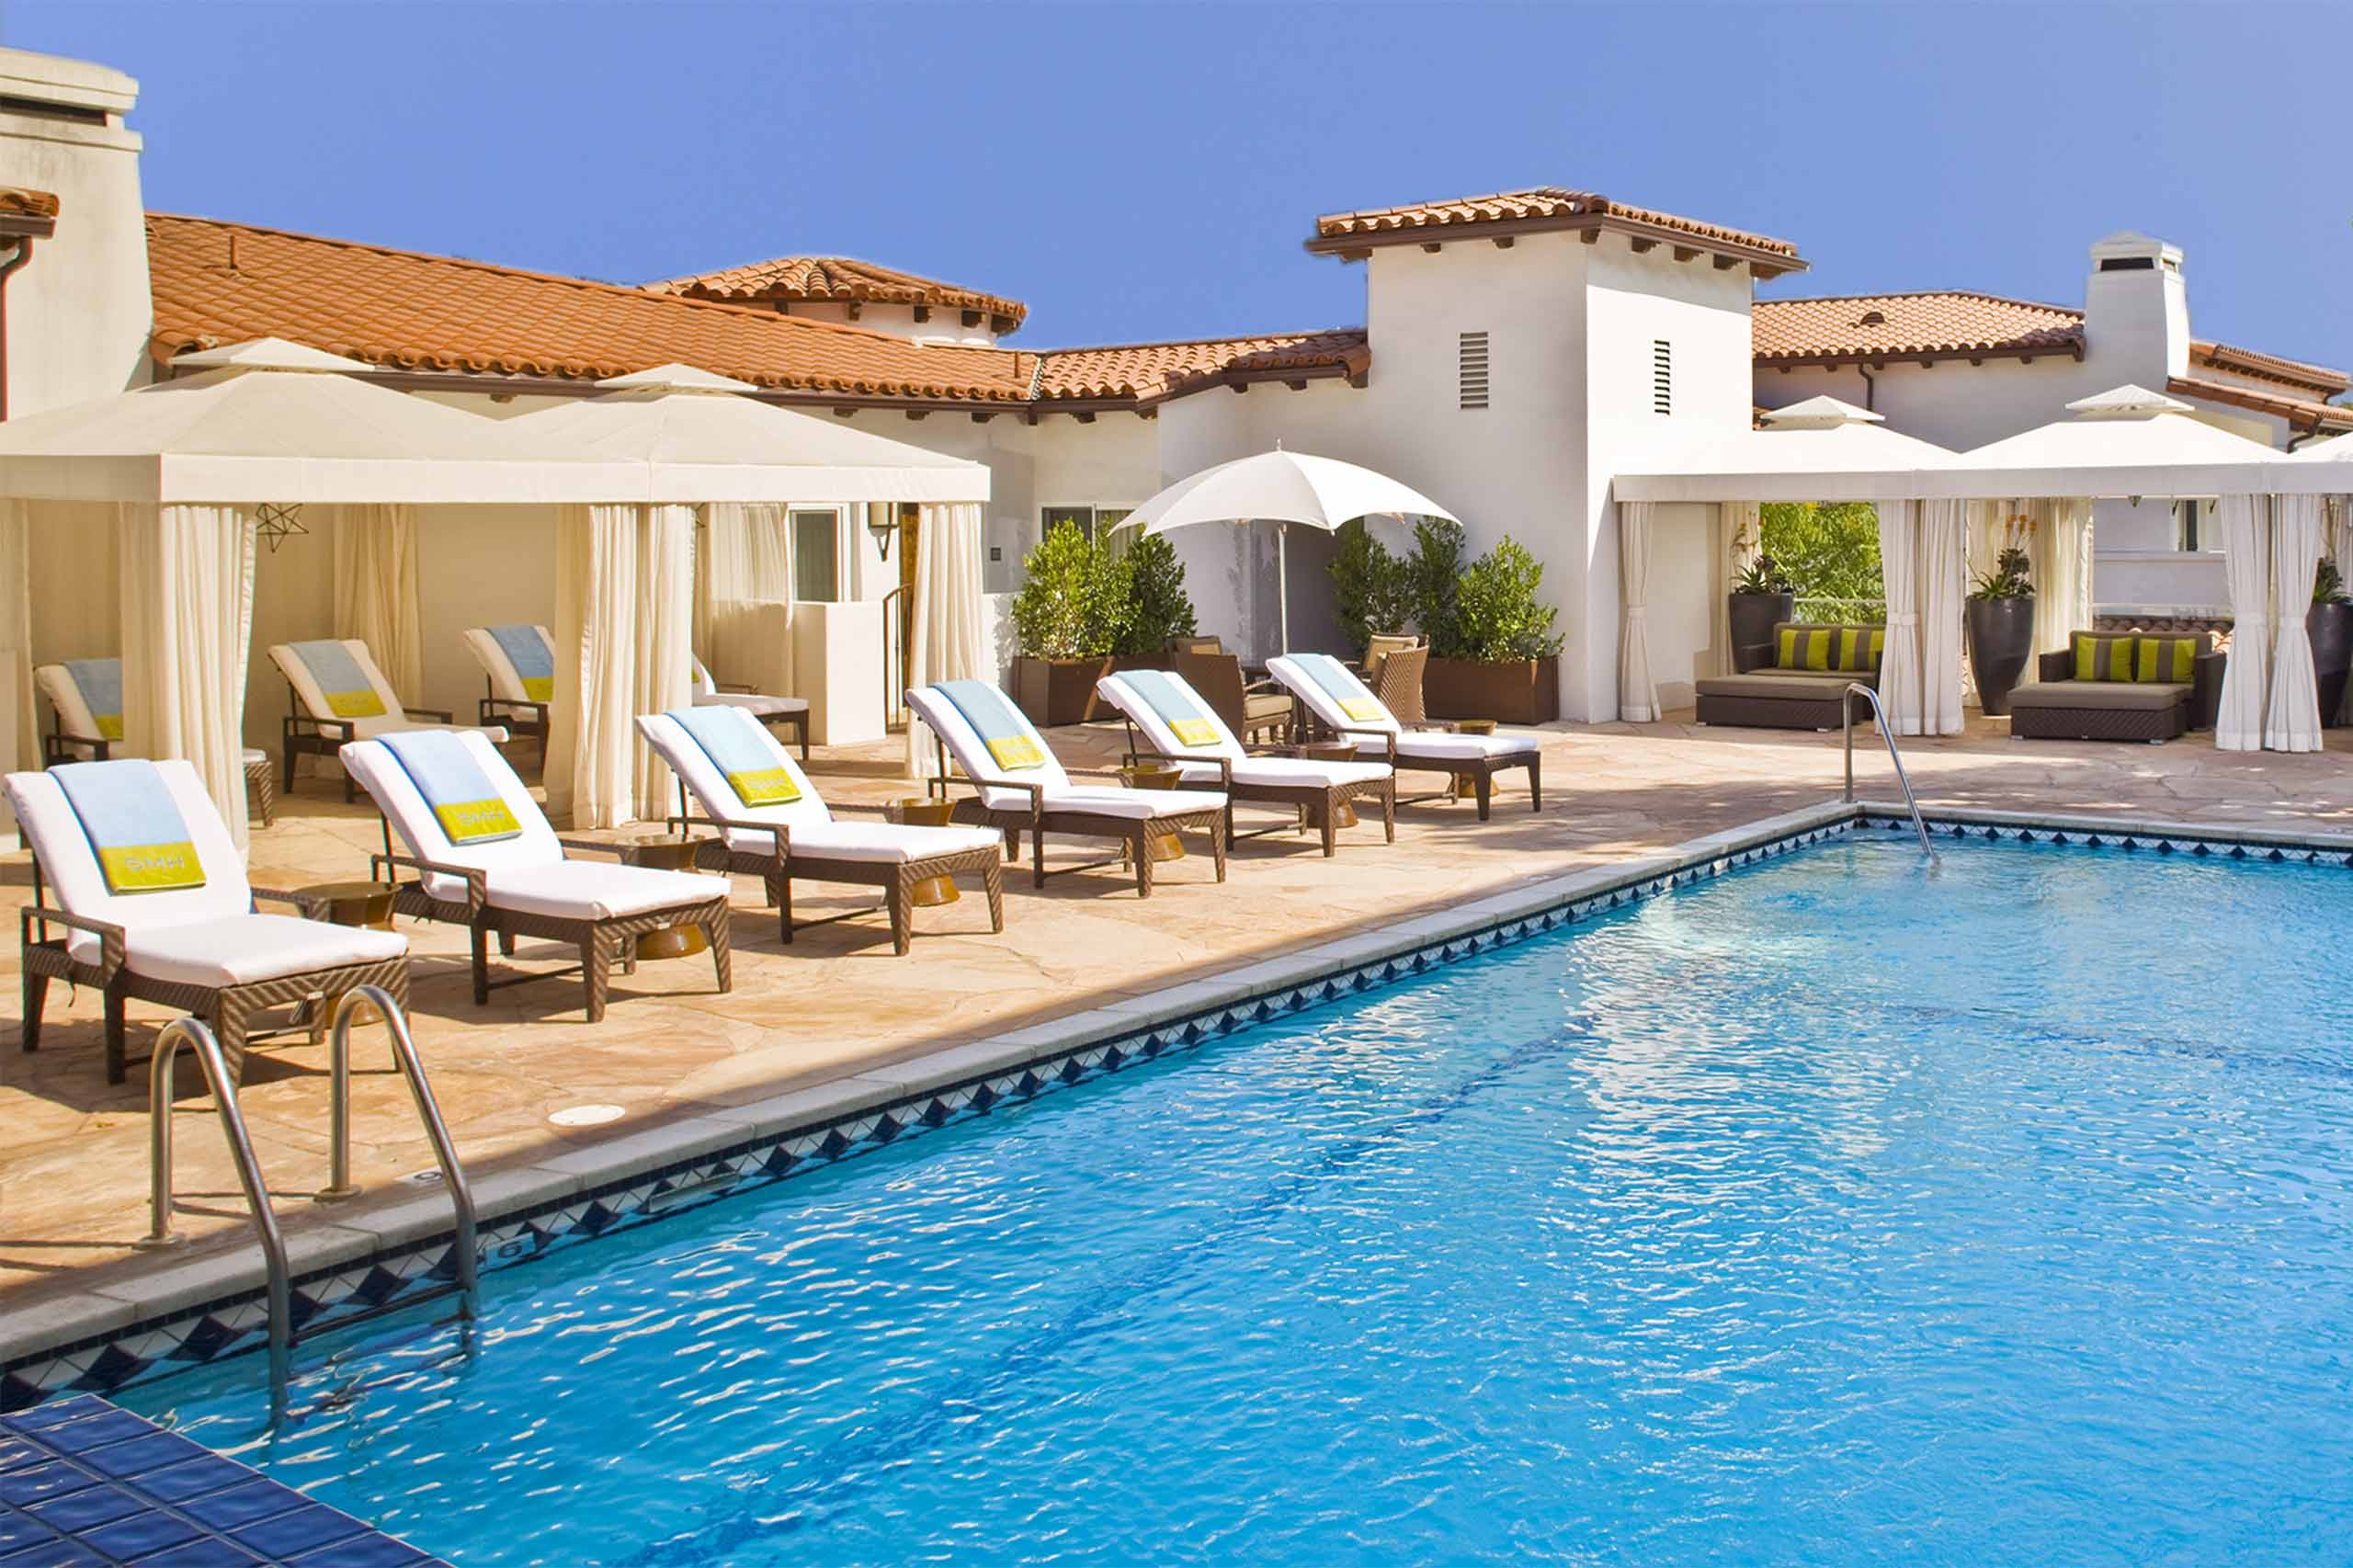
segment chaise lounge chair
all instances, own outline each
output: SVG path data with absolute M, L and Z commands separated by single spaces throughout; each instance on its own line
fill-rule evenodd
M 1234 836 L 1230 813 L 1233 802 L 1256 802 L 1304 811 L 1308 824 L 1318 832 L 1324 856 L 1336 854 L 1336 832 L 1343 802 L 1364 796 L 1379 801 L 1386 840 L 1394 840 L 1395 774 L 1384 762 L 1326 762 L 1247 751 L 1209 705 L 1180 676 L 1158 671 L 1138 670 L 1100 677 L 1097 692 L 1129 720 L 1131 739 L 1140 731 L 1156 754 L 1178 765 L 1183 788 L 1214 788 L 1228 799 L 1228 837 Z
M 371 858 L 371 873 L 395 884 L 395 912 L 470 927 L 474 1002 L 486 1005 L 491 989 L 485 945 L 494 933 L 510 956 L 516 937 L 539 937 L 573 945 L 580 951 L 588 1022 L 602 1020 L 613 962 L 632 968 L 634 937 L 676 926 L 699 927 L 709 942 L 720 993 L 732 990 L 728 898 L 724 882 L 695 873 L 568 858 L 567 850 L 623 855 L 627 846 L 559 838 L 512 768 L 480 731 L 404 733 L 347 744 L 341 757 L 385 817 L 386 851 Z M 554 977 L 531 974 L 500 980 L 500 987 Z M 390 842 L 395 830 L 411 852 L 393 854 Z M 396 872 L 403 868 L 420 873 L 416 881 L 400 883 Z
M 801 762 L 809 760 L 808 718 L 810 704 L 806 699 L 759 694 L 745 687 L 723 685 L 716 681 L 699 655 L 692 657 L 690 693 L 696 706 L 725 706 L 742 709 L 767 726 L 790 725 L 794 729 Z
M 958 815 L 1005 834 L 1007 858 L 1018 861 L 1021 831 L 1032 835 L 1033 885 L 1044 885 L 1043 843 L 1046 833 L 1120 842 L 1122 865 L 1132 865 L 1139 895 L 1149 898 L 1154 883 L 1151 840 L 1188 830 L 1204 832 L 1211 840 L 1217 882 L 1226 880 L 1227 803 L 1222 795 L 1075 784 L 1074 777 L 1117 777 L 1100 773 L 1074 775 L 1063 767 L 1026 717 L 994 685 L 957 680 L 907 691 L 910 709 L 931 729 L 940 752 L 952 755 L 975 795 L 957 804 Z M 1086 869 L 1112 862 L 1091 862 L 1054 872 Z M 948 787 L 948 769 L 941 755 L 941 789 Z
M 24 1051 L 38 1050 L 47 986 L 56 977 L 98 989 L 104 1000 L 107 1081 L 119 1085 L 127 1074 L 125 1004 L 142 1000 L 202 1017 L 219 1038 L 233 1074 L 240 1074 L 255 1014 L 268 1007 L 309 1002 L 313 1021 L 335 996 L 364 983 L 381 986 L 404 1004 L 408 994 L 408 943 L 396 934 L 253 911 L 256 899 L 273 899 L 313 913 L 313 900 L 249 885 L 242 858 L 192 766 L 184 760 L 115 759 L 6 775 L 5 789 L 33 856 L 34 902 L 20 912 Z
M 268 647 L 267 654 L 288 682 L 292 710 L 283 722 L 282 788 L 291 793 L 299 756 L 335 757 L 347 743 L 415 730 L 461 730 L 448 710 L 404 707 L 375 664 L 364 642 L 357 640 L 313 640 Z M 508 739 L 504 726 L 485 725 L 475 731 L 494 742 Z M 355 799 L 355 786 L 347 767 L 344 787 L 345 801 Z
M 699 854 L 706 869 L 762 877 L 770 906 L 779 907 L 781 940 L 793 941 L 791 880 L 872 885 L 884 892 L 895 953 L 904 956 L 910 949 L 913 892 L 921 881 L 963 874 L 982 877 L 994 931 L 1004 930 L 998 835 L 983 828 L 838 823 L 782 745 L 748 711 L 730 707 L 702 707 L 638 717 L 637 729 L 679 778 L 680 813 L 671 825 L 717 827 L 724 836 L 706 842 Z M 688 795 L 702 808 L 699 816 L 688 811 Z
M 65 762 L 112 760 L 124 739 L 121 664 L 119 658 L 74 660 L 34 668 L 36 683 L 51 703 L 54 718 L 52 733 L 43 738 L 43 767 Z M 275 794 L 272 766 L 267 753 L 257 748 L 244 748 L 241 756 L 248 794 L 265 827 L 275 824 Z
M 1482 735 L 1408 729 L 1356 674 L 1336 659 L 1322 653 L 1292 653 L 1272 660 L 1268 672 L 1295 694 L 1319 722 L 1336 733 L 1355 740 L 1359 755 L 1382 760 L 1399 771 L 1432 772 L 1472 778 L 1479 820 L 1489 821 L 1495 774 L 1518 769 L 1527 770 L 1532 810 L 1541 810 L 1540 779 L 1541 755 L 1538 741 L 1531 736 Z M 1412 799 L 1415 800 L 1451 799 L 1451 790 Z
M 485 727 L 502 726 L 519 738 L 527 736 L 537 742 L 544 760 L 553 688 L 554 663 L 552 637 L 546 627 L 527 622 L 465 630 L 462 639 L 486 676 L 486 694 L 477 701 L 477 724 Z

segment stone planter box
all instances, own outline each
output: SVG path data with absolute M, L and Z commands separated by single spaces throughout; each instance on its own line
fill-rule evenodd
M 2035 597 L 2029 596 L 2011 598 L 1967 600 L 1966 619 L 1970 655 L 1984 713 L 1988 716 L 2005 716 L 2010 712 L 2009 695 L 2019 682 L 2031 657 Z
M 2334 726 L 2353 665 L 2353 604 L 2313 603 L 2308 610 L 2306 626 L 2314 661 L 2321 718 L 2324 727 Z
M 1081 723 L 1093 717 L 1097 707 L 1096 682 L 1111 670 L 1113 662 L 1108 656 L 1049 660 L 1018 655 L 1013 660 L 1012 677 L 1014 701 L 1032 722 L 1041 728 Z
M 1512 725 L 1529 725 L 1559 719 L 1558 657 L 1488 664 L 1431 657 L 1427 660 L 1423 681 L 1424 709 L 1430 719 L 1487 719 Z

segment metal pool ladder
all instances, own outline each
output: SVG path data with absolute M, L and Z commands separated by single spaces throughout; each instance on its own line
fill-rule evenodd
M 161 1248 L 182 1240 L 173 1230 L 171 1094 L 173 1071 L 180 1044 L 194 1046 L 212 1090 L 265 1260 L 268 1307 L 270 1422 L 274 1429 L 287 1415 L 292 1349 L 298 1339 L 291 1315 L 290 1272 L 284 1242 L 219 1044 L 207 1026 L 193 1017 L 181 1017 L 165 1027 L 154 1049 L 151 1068 L 151 1231 L 140 1245 Z M 329 1184 L 316 1195 L 320 1202 L 347 1199 L 358 1191 L 349 1179 L 350 1029 L 364 1010 L 371 1010 L 385 1021 L 395 1062 L 404 1076 L 455 1210 L 454 1279 L 446 1285 L 335 1320 L 335 1329 L 455 1294 L 460 1298 L 460 1317 L 470 1322 L 479 1313 L 477 1215 L 471 1189 L 414 1043 L 404 1011 L 389 994 L 376 985 L 361 985 L 337 999 L 333 1028 Z
M 1848 682 L 1845 693 L 1860 696 L 1869 702 L 1883 739 L 1917 834 L 1923 853 L 1933 865 L 1939 859 L 1932 846 L 1879 695 L 1873 687 L 1859 682 Z M 1853 717 L 1851 702 L 1842 703 L 1842 733 L 1845 769 L 1844 800 L 1850 803 L 1856 801 L 1854 765 Z

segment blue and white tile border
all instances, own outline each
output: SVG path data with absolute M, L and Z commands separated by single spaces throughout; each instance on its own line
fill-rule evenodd
M 1044 1093 L 1543 934 L 1791 851 L 1843 836 L 1911 828 L 1900 806 L 1830 802 L 1696 840 L 1648 858 L 1557 878 L 1168 989 L 742 1107 L 710 1111 L 478 1178 L 480 1257 L 486 1270 L 525 1262 L 557 1248 L 644 1223 Z M 259 1346 L 266 1327 L 258 1259 L 240 1250 L 15 1312 L 0 1333 L 0 1411 L 24 1409 L 65 1391 L 103 1392 Z M 290 1234 L 297 1324 L 312 1333 L 451 1278 L 453 1241 L 446 1199 L 431 1190 L 381 1199 Z M 2353 867 L 2353 837 L 1988 812 L 1939 811 L 1927 823 L 1933 835 Z

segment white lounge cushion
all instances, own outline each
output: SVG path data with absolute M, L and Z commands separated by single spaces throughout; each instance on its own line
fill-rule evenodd
M 695 706 L 726 706 L 741 708 L 759 717 L 778 717 L 806 713 L 811 706 L 806 699 L 713 691 L 697 695 L 694 699 Z
M 1247 756 L 1246 750 L 1209 704 L 1179 676 L 1172 674 L 1165 678 L 1191 697 L 1204 721 L 1215 728 L 1214 741 L 1190 745 L 1178 739 L 1167 722 L 1122 675 L 1108 675 L 1098 679 L 1097 692 L 1142 731 L 1157 755 L 1169 759 L 1222 756 L 1242 764 Z M 1213 767 L 1209 777 L 1217 776 Z M 1196 777 L 1188 770 L 1187 778 Z
M 267 753 L 259 748 L 244 748 L 243 753 L 243 761 L 245 766 L 249 767 L 258 764 L 265 764 L 269 760 Z
M 1142 820 L 1223 808 L 1226 798 L 1219 791 L 1131 790 L 1109 787 L 1070 786 L 1046 791 L 1042 806 L 1047 812 L 1065 812 Z
M 565 860 L 552 864 L 494 869 L 485 875 L 485 893 L 492 907 L 564 919 L 594 920 L 637 915 L 709 900 L 721 894 L 723 887 L 716 879 L 698 874 L 587 860 Z
M 279 915 L 248 914 L 135 932 L 126 936 L 126 967 L 134 973 L 158 981 L 215 988 L 251 983 L 318 970 L 401 958 L 409 949 L 405 937 L 394 933 Z
M 461 634 L 463 642 L 485 674 L 494 698 L 508 701 L 524 702 L 535 700 L 529 697 L 521 677 L 505 649 L 487 628 L 470 628 Z M 552 637 L 546 626 L 535 626 L 541 637 L 552 647 Z
M 371 796 L 412 856 L 433 862 L 494 870 L 562 862 L 563 850 L 540 807 L 508 763 L 479 732 L 466 732 L 466 744 L 523 829 L 517 837 L 458 846 L 450 841 L 404 767 L 380 741 L 352 742 L 340 749 L 339 756 L 356 781 Z M 460 878 L 432 872 L 423 878 L 428 895 L 443 902 L 460 902 L 466 897 L 465 882 Z
M 921 858 L 975 850 L 995 851 L 1001 840 L 993 830 L 968 827 L 909 825 L 882 823 L 835 822 L 791 829 L 790 848 L 793 855 L 878 864 L 902 864 Z M 730 841 L 737 847 L 758 852 L 768 849 L 770 842 L 765 835 L 730 833 Z
M 799 793 L 790 802 L 756 806 L 745 805 L 701 744 L 675 719 L 666 713 L 639 715 L 634 722 L 640 733 L 670 767 L 700 808 L 700 814 L 716 819 L 776 823 L 789 826 L 796 833 L 831 821 L 830 811 L 790 754 L 767 730 L 754 726 L 756 743 L 765 749 L 772 766 L 784 772 Z M 762 848 L 772 841 L 761 835 L 741 835 L 747 841 L 756 839 Z
M 1540 750 L 1540 744 L 1533 736 L 1474 735 L 1442 733 L 1404 732 L 1397 735 L 1396 751 L 1401 757 L 1443 761 L 1501 757 L 1533 755 Z M 1385 756 L 1384 743 L 1377 736 L 1362 739 L 1358 751 L 1370 756 Z
M 1041 786 L 1050 791 L 1068 789 L 1071 784 L 1058 759 L 1026 717 L 1017 713 L 1024 735 L 1036 744 L 1044 760 L 1040 767 L 1008 771 L 996 764 L 978 734 L 950 699 L 930 687 L 910 688 L 905 695 L 912 711 L 940 738 L 968 778 L 976 781 L 983 801 L 993 810 L 1027 810 L 1030 800 L 1027 789 L 992 787 L 996 783 Z
M 98 723 L 66 666 L 61 663 L 36 666 L 34 673 L 37 684 L 57 711 L 61 727 L 66 734 L 89 739 L 101 739 Z M 118 742 L 112 755 L 126 756 Z
M 1387 763 L 1330 762 L 1275 757 L 1252 757 L 1232 764 L 1232 778 L 1236 786 L 1327 787 L 1375 782 L 1391 776 Z M 1188 781 L 1215 782 L 1222 776 L 1216 763 L 1183 764 L 1179 775 Z
M 365 740 L 393 733 L 416 730 L 441 729 L 477 733 L 499 743 L 510 738 L 503 726 L 481 727 L 414 721 L 407 717 L 396 693 L 376 665 L 363 640 L 346 639 L 341 642 L 369 682 L 385 710 L 381 714 L 338 721 L 311 670 L 290 644 L 272 644 L 267 652 L 291 688 L 309 718 L 351 724 L 354 739 Z

